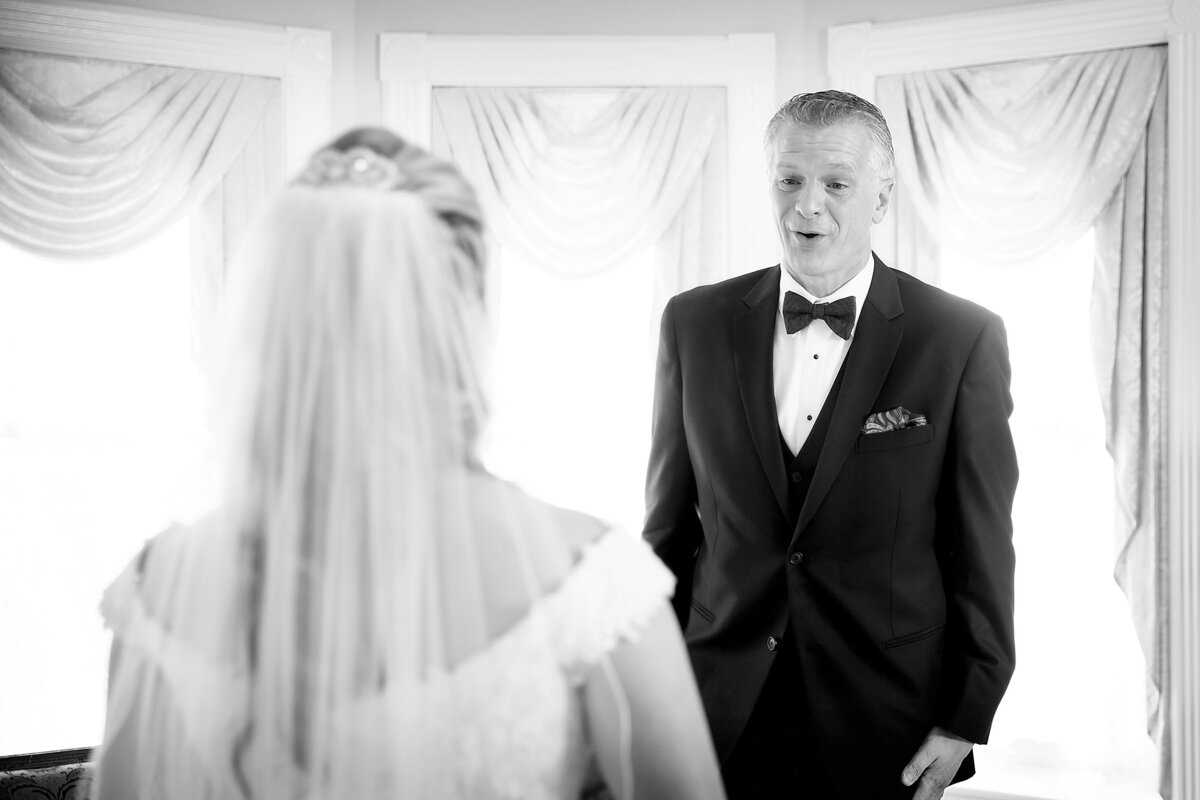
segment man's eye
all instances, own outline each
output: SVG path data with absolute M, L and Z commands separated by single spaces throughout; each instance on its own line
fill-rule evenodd
M 839 182 L 832 182 L 826 185 L 831 189 L 839 191 L 846 190 L 844 189 L 848 188 L 846 184 Z
M 790 186 L 798 185 L 800 182 L 793 178 L 783 178 L 779 181 L 781 185 Z

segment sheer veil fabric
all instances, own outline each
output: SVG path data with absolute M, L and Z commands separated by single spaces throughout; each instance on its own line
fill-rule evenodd
M 399 159 L 401 191 L 295 184 L 261 217 L 231 278 L 214 427 L 224 445 L 224 503 L 219 511 L 191 527 L 162 533 L 107 593 L 105 613 L 116 634 L 109 714 L 98 779 L 99 797 L 117 796 L 122 775 L 106 774 L 104 754 L 131 747 L 141 769 L 127 797 L 451 797 L 454 729 L 437 721 L 427 688 L 459 670 L 527 619 L 537 602 L 555 591 L 604 528 L 595 520 L 539 504 L 480 470 L 473 456 L 475 440 L 486 415 L 483 303 L 474 238 L 462 232 L 473 211 L 454 208 L 448 191 Z M 137 736 L 118 736 L 127 725 L 137 729 Z

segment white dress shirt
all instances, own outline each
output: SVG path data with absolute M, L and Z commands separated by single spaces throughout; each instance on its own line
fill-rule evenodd
M 818 298 L 805 290 L 781 264 L 780 290 L 773 351 L 773 384 L 780 431 L 793 454 L 797 454 L 809 435 L 848 352 L 874 272 L 874 259 L 870 256 L 867 264 L 852 278 L 831 294 Z M 844 340 L 832 332 L 823 320 L 813 320 L 807 327 L 793 334 L 787 334 L 782 311 L 783 302 L 789 290 L 814 303 L 826 303 L 851 296 L 855 297 L 855 316 L 850 338 Z

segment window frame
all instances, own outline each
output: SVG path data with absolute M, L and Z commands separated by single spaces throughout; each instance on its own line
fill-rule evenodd
M 414 142 L 428 146 L 431 135 L 431 100 L 434 87 L 533 87 L 614 88 L 633 86 L 712 86 L 726 89 L 728 218 L 727 265 L 777 263 L 778 245 L 766 194 L 762 189 L 762 137 L 765 124 L 775 110 L 775 36 L 771 32 L 699 36 L 492 35 L 441 35 L 385 32 L 379 35 L 379 78 L 381 82 L 382 123 Z
M 184 14 L 148 11 L 88 2 L 43 2 L 39 0 L 0 0 L 0 48 L 276 78 L 281 80 L 286 174 L 294 174 L 306 163 L 308 155 L 328 138 L 331 127 L 332 34 L 328 31 L 299 27 L 257 24 Z
M 1190 223 L 1200 217 L 1200 90 L 1200 3 L 1195 0 L 1065 0 L 878 24 L 863 21 L 828 29 L 827 68 L 833 85 L 873 99 L 878 77 L 1163 43 L 1168 47 L 1168 175 L 1191 178 L 1168 181 L 1168 236 L 1166 274 L 1166 339 L 1170 344 L 1165 353 L 1166 441 L 1165 559 L 1169 592 L 1168 664 L 1171 759 L 1170 781 L 1175 797 L 1200 797 L 1200 602 L 1200 485 L 1200 423 L 1193 410 L 1200 393 L 1200 316 L 1189 311 L 1200 303 L 1200 273 L 1190 267 L 1200 262 L 1200 228 Z
M 0 48 L 60 55 L 279 78 L 285 145 L 285 171 L 290 175 L 300 171 L 311 152 L 328 138 L 332 125 L 332 32 L 302 27 L 257 24 L 186 14 L 161 12 L 95 3 L 33 0 L 0 0 Z M 37 768 L 87 761 L 89 749 L 72 749 L 33 754 L 0 754 L 0 770 Z

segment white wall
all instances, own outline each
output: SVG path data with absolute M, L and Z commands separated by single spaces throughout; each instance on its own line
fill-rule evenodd
M 420 32 L 440 34 L 565 34 L 616 35 L 715 34 L 749 32 L 772 32 L 776 38 L 776 84 L 780 102 L 795 93 L 825 88 L 826 33 L 828 26 L 866 20 L 881 22 L 1015 5 L 1011 0 L 716 0 L 462 0 L 184 0 L 123 0 L 122 5 L 261 23 L 326 29 L 333 33 L 334 129 L 379 121 L 379 88 L 377 78 L 377 37 L 380 32 Z
M 938 0 L 806 0 L 806 26 L 799 43 L 801 54 L 797 72 L 779 85 L 784 86 L 793 81 L 801 85 L 796 91 L 808 91 L 826 88 L 829 80 L 825 70 L 827 54 L 826 39 L 828 27 L 866 21 L 880 23 L 1022 5 L 1040 5 L 1054 0 Z
M 776 85 L 780 102 L 796 93 L 827 88 L 825 32 L 829 26 L 867 20 L 883 22 L 1020 4 L 1011 0 L 741 0 L 605 0 L 509 0 L 503 3 L 486 0 L 358 0 L 357 72 L 360 88 L 374 81 L 376 58 L 373 38 L 378 31 L 453 34 L 715 34 L 749 32 L 772 32 L 776 38 Z M 358 99 L 360 118 L 370 120 L 377 112 L 377 99 L 360 91 Z
M 516 0 L 500 3 L 493 0 L 359 0 L 359 42 L 357 72 L 361 87 L 373 82 L 376 74 L 376 55 L 372 39 L 377 31 L 446 34 L 488 34 L 693 35 L 766 32 L 775 33 L 778 69 L 796 72 L 804 27 L 804 0 L 755 0 L 736 2 L 724 0 Z M 377 98 L 360 93 L 358 101 L 361 116 L 367 120 L 377 113 Z

